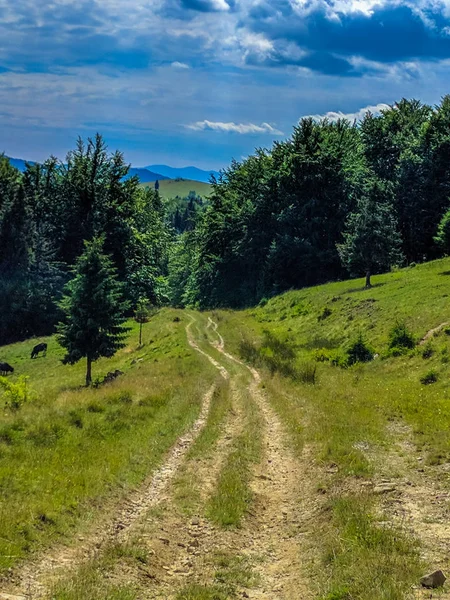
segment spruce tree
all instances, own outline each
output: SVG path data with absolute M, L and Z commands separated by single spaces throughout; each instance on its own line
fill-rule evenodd
M 118 281 L 116 271 L 109 257 L 103 254 L 103 238 L 95 238 L 90 242 L 86 242 L 84 251 L 77 261 L 74 270 L 74 278 L 65 285 L 64 295 L 59 305 L 65 316 L 64 320 L 58 325 L 58 341 L 67 351 L 63 360 L 63 364 L 74 364 L 83 358 L 87 359 L 86 386 L 90 386 L 92 379 L 91 368 L 94 361 L 101 357 L 112 357 L 118 349 L 124 347 L 123 339 L 129 329 L 123 326 L 126 305 L 122 299 L 122 284 Z
M 402 260 L 402 255 L 400 250 L 401 239 L 397 229 L 397 224 L 389 198 L 390 194 L 388 185 L 378 180 L 370 180 L 357 204 L 356 210 L 349 215 L 347 220 L 343 243 L 336 245 L 343 265 L 347 268 L 352 275 L 366 274 L 366 288 L 371 288 L 371 275 L 377 270 L 389 268 L 394 263 Z
M 436 236 L 433 238 L 437 245 L 448 255 L 450 252 L 450 210 L 448 210 L 443 216 L 439 224 Z

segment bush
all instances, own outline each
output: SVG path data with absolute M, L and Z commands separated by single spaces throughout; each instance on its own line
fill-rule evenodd
M 323 348 L 319 349 L 318 349 L 313 353 L 313 357 L 316 362 L 327 362 L 331 360 L 331 356 L 332 356 L 330 352 Z
M 336 350 L 330 354 L 330 361 L 332 365 L 338 367 L 342 368 L 346 368 L 349 366 L 348 357 L 346 353 L 345 353 L 341 350 Z
M 405 323 L 400 323 L 398 322 L 391 330 L 389 334 L 389 350 L 391 351 L 395 349 L 404 353 L 408 350 L 413 349 L 416 344 L 413 334 L 408 330 Z M 389 355 L 395 355 L 390 352 Z
M 422 351 L 422 358 L 425 359 L 431 358 L 431 357 L 434 353 L 434 349 L 431 343 L 427 343 L 425 347 Z
M 16 383 L 12 383 L 5 377 L 0 377 L 0 387 L 4 388 L 3 398 L 5 402 L 5 407 L 13 411 L 19 410 L 22 406 L 30 400 L 30 391 L 27 384 L 28 377 L 21 376 Z
M 239 344 L 239 354 L 242 359 L 252 364 L 256 363 L 259 356 L 259 352 L 257 348 L 254 343 L 246 338 L 243 338 Z
M 437 382 L 438 378 L 438 374 L 433 370 L 430 370 L 420 378 L 420 382 L 425 385 L 428 385 Z
M 321 313 L 319 314 L 318 319 L 319 322 L 326 319 L 327 318 L 332 315 L 332 310 L 328 307 L 324 307 Z
M 283 341 L 278 338 L 271 332 L 267 330 L 264 330 L 264 338 L 262 342 L 262 348 L 267 348 L 271 350 L 273 354 L 285 360 L 290 360 L 294 359 L 296 355 L 294 349 L 290 346 L 288 342 Z
M 373 350 L 369 347 L 363 338 L 362 334 L 360 333 L 357 339 L 352 343 L 351 343 L 346 352 L 348 365 L 352 365 L 358 362 L 369 362 L 373 360 L 374 354 Z
M 305 362 L 298 367 L 296 371 L 295 377 L 303 383 L 315 385 L 317 381 L 317 365 L 312 362 Z

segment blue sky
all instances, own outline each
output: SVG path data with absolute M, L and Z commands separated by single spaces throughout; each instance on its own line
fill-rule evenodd
M 85 137 L 101 131 L 112 149 L 119 148 L 136 167 L 158 162 L 181 166 L 193 164 L 202 168 L 219 168 L 252 152 L 255 147 L 266 146 L 289 135 L 293 126 L 303 115 L 346 115 L 358 118 L 368 106 L 374 111 L 403 97 L 414 97 L 435 105 L 450 89 L 450 0 L 126 0 L 0 0 L 0 150 L 12 156 L 40 160 L 53 153 L 62 159 L 79 134 Z

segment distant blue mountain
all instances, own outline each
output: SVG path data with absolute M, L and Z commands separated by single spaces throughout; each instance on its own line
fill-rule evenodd
M 26 167 L 26 163 L 31 164 L 36 164 L 32 161 L 26 161 L 22 159 L 7 157 L 9 160 L 12 166 L 13 166 L 22 172 L 24 171 Z
M 151 165 L 144 168 L 161 174 L 171 179 L 181 178 L 189 180 L 193 180 L 202 182 L 209 183 L 211 175 L 217 177 L 219 176 L 219 172 L 213 170 L 207 171 L 191 166 L 182 168 L 175 168 L 165 165 Z
M 125 179 L 129 179 L 133 176 L 138 176 L 141 183 L 153 182 L 157 180 L 164 180 L 169 178 L 159 173 L 153 172 L 147 169 L 142 168 L 135 168 L 131 167 L 129 172 Z M 36 164 L 32 161 L 27 161 L 20 159 L 8 157 L 11 164 L 15 167 L 22 172 L 26 169 L 26 164 Z
M 219 173 L 213 170 L 209 171 L 202 170 L 193 166 L 181 168 L 175 168 L 165 165 L 154 165 L 141 168 L 131 167 L 126 179 L 131 177 L 137 175 L 141 183 L 153 182 L 157 180 L 162 180 L 182 178 L 183 179 L 209 183 L 211 175 L 218 177 Z M 22 172 L 25 170 L 26 163 L 35 164 L 34 161 L 26 161 L 22 159 L 8 157 L 12 165 Z
M 134 176 L 138 176 L 141 183 L 153 182 L 157 180 L 165 180 L 170 178 L 161 174 L 152 171 L 146 168 L 135 168 L 131 167 L 129 172 L 125 179 L 128 179 Z

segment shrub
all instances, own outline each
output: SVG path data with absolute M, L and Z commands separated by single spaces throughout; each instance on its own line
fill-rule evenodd
M 369 362 L 373 360 L 374 354 L 373 350 L 369 347 L 363 338 L 361 332 L 358 337 L 355 341 L 351 343 L 346 352 L 348 365 L 352 365 L 358 362 Z
M 330 354 L 330 361 L 332 365 L 338 367 L 342 368 L 346 368 L 349 366 L 348 357 L 346 353 L 345 353 L 341 350 L 336 350 Z
M 330 361 L 331 357 L 331 356 L 330 352 L 323 348 L 319 349 L 318 349 L 313 353 L 313 357 L 316 362 L 326 362 Z
M 432 345 L 429 343 L 427 343 L 425 347 L 422 351 L 422 358 L 425 359 L 431 358 L 431 357 L 434 353 L 434 349 Z
M 430 370 L 420 378 L 420 382 L 425 385 L 428 385 L 437 382 L 438 378 L 438 374 L 433 370 Z
M 414 348 L 416 344 L 413 334 L 408 330 L 405 323 L 397 322 L 395 326 L 391 330 L 389 334 L 389 350 L 393 350 L 394 348 L 401 351 L 403 353 L 410 349 Z M 392 352 L 389 353 L 393 356 Z
M 295 352 L 293 348 L 289 344 L 287 341 L 283 341 L 278 338 L 271 332 L 267 330 L 264 330 L 264 338 L 262 342 L 262 348 L 267 348 L 271 350 L 273 354 L 285 360 L 291 360 L 295 358 Z
M 4 390 L 3 396 L 5 403 L 5 407 L 15 411 L 20 409 L 22 405 L 30 400 L 30 391 L 27 384 L 28 377 L 21 376 L 16 383 L 12 383 L 5 377 L 0 377 L 0 385 Z
M 319 322 L 326 319 L 327 318 L 332 315 L 332 310 L 328 307 L 324 307 L 321 313 L 319 314 L 318 319 Z
M 296 372 L 295 377 L 301 381 L 302 383 L 315 385 L 317 380 L 317 365 L 312 362 L 304 362 L 297 368 Z
M 254 343 L 244 337 L 239 344 L 239 354 L 241 358 L 250 363 L 256 363 L 259 356 L 259 352 Z

